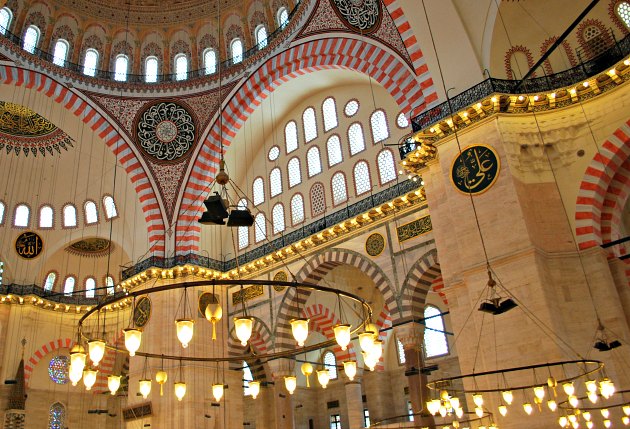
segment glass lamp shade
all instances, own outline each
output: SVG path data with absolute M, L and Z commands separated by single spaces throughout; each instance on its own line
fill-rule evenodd
M 97 375 L 97 370 L 85 369 L 83 372 L 83 381 L 85 386 L 88 391 L 93 387 L 96 381 Z
M 555 400 L 551 399 L 547 401 L 547 405 L 549 409 L 553 412 L 556 411 L 557 407 L 557 404 Z
M 313 366 L 308 362 L 306 362 L 301 365 L 301 370 L 302 374 L 306 377 L 306 386 L 310 388 L 310 384 L 309 377 L 313 372 Z
M 374 369 L 378 361 L 373 359 L 373 355 L 369 353 L 363 352 L 362 353 L 365 366 L 367 366 L 370 371 L 374 371 Z
M 234 318 L 235 332 L 237 337 L 241 342 L 241 346 L 246 346 L 251 336 L 253 327 L 253 318 L 245 317 L 239 318 Z
M 289 393 L 289 394 L 293 394 L 297 386 L 297 380 L 295 376 L 286 376 L 284 377 L 285 387 Z
M 478 393 L 474 394 L 472 396 L 473 401 L 477 407 L 482 407 L 482 406 L 484 402 L 482 394 Z
M 535 397 L 541 400 L 544 398 L 545 394 L 545 390 L 544 386 L 537 386 L 533 388 Z
M 588 392 L 587 396 L 591 403 L 595 404 L 598 400 L 598 396 L 596 392 Z
M 569 397 L 568 395 L 568 402 L 571 407 L 576 408 L 578 408 L 577 407 L 579 403 L 578 397 L 574 395 L 570 395 Z
M 298 344 L 298 346 L 303 347 L 308 336 L 309 320 L 310 319 L 298 318 L 290 321 L 293 336 Z
M 186 393 L 187 387 L 185 382 L 179 381 L 181 382 L 178 382 L 174 383 L 174 388 L 175 396 L 177 397 L 178 401 L 182 401 Z
M 256 399 L 258 395 L 260 392 L 260 382 L 258 381 L 250 381 L 249 384 L 249 390 L 251 395 L 253 399 Z
M 106 345 L 105 341 L 98 339 L 88 341 L 88 347 L 90 360 L 91 360 L 94 366 L 98 366 L 98 365 L 104 356 L 105 350 L 105 345 Z
M 349 343 L 351 339 L 351 325 L 347 324 L 338 324 L 333 327 L 335 338 L 338 344 L 342 350 L 346 350 Z
M 562 427 L 566 427 L 568 424 L 568 418 L 565 416 L 561 416 L 558 420 L 559 425 Z
M 464 411 L 462 407 L 459 407 L 455 409 L 455 414 L 459 420 L 460 419 L 461 419 L 464 414 Z
M 611 397 L 615 392 L 615 387 L 613 383 L 609 378 L 605 377 L 600 382 L 600 392 L 603 397 L 607 399 Z
M 501 393 L 504 401 L 510 406 L 513 401 L 513 394 L 511 390 L 505 390 L 507 391 L 502 391 Z
M 372 357 L 375 362 L 379 361 L 382 355 L 383 347 L 382 348 L 383 342 L 380 340 L 375 340 L 373 344 L 373 346 L 369 353 Z
M 609 410 L 605 408 L 600 410 L 601 414 L 604 418 L 609 418 L 610 414 Z
M 221 320 L 222 316 L 222 309 L 221 305 L 217 302 L 218 303 L 211 303 L 206 306 L 205 312 L 205 316 L 208 321 L 212 323 L 213 327 L 212 336 L 212 340 L 216 340 L 216 323 Z
M 139 391 L 140 393 L 143 397 L 145 399 L 147 398 L 151 391 L 152 384 L 150 379 L 141 379 L 143 380 L 139 380 Z
M 483 408 L 478 406 L 476 407 L 475 408 L 475 414 L 476 414 L 478 418 L 482 418 L 484 413 Z
M 630 405 L 627 404 L 622 407 L 623 412 L 626 416 L 630 416 Z
M 213 384 L 212 387 L 212 393 L 214 398 L 216 402 L 219 402 L 223 396 L 224 392 L 224 385 L 222 384 Z
M 594 380 L 587 380 L 585 383 L 586 388 L 587 392 L 596 392 L 597 390 L 597 382 Z
M 586 424 L 587 429 L 593 429 L 594 427 L 594 423 L 591 421 L 587 421 Z
M 357 370 L 357 365 L 356 361 L 352 360 L 348 360 L 343 362 L 344 371 L 346 375 L 350 381 L 353 381 L 355 376 L 356 376 Z
M 455 409 L 460 408 L 460 401 L 458 397 L 451 397 L 449 401 L 451 405 L 451 408 Z
M 533 409 L 532 404 L 528 402 L 523 404 L 523 408 L 526 413 L 526 414 L 530 415 L 532 413 Z
M 330 374 L 327 368 L 323 370 L 318 370 L 317 372 L 317 376 L 318 380 L 322 387 L 323 388 L 325 389 L 330 380 Z
M 178 340 L 181 342 L 183 348 L 187 348 L 189 343 L 192 339 L 194 331 L 194 320 L 188 319 L 179 319 L 175 321 L 176 325 L 176 331 Z
M 115 395 L 120 386 L 121 382 L 121 376 L 113 375 L 109 375 L 108 378 L 108 388 L 110 391 L 111 395 Z
M 78 373 L 82 375 L 82 372 L 85 367 L 86 360 L 86 356 L 85 349 L 81 345 L 77 344 L 73 346 L 70 352 L 70 357 L 71 365 Z
M 630 417 L 626 416 L 623 416 L 622 419 L 622 423 L 627 426 L 630 425 Z
M 166 382 L 168 378 L 168 374 L 163 370 L 161 370 L 157 372 L 155 377 L 156 381 L 160 386 L 160 396 L 163 396 L 163 386 L 165 382 Z
M 370 351 L 374 344 L 375 336 L 374 332 L 368 331 L 367 331 L 358 335 L 359 340 L 359 344 L 362 350 L 366 352 Z
M 603 420 L 604 427 L 606 428 L 610 428 L 611 426 L 611 421 L 607 419 L 605 420 Z
M 69 370 L 69 378 L 71 382 L 72 386 L 76 386 L 83 376 L 83 369 L 78 369 L 71 364 L 70 363 Z
M 372 323 L 369 323 L 365 325 L 365 332 L 372 332 L 374 336 L 375 339 L 378 338 L 379 334 L 379 330 L 376 324 Z
M 136 351 L 140 348 L 142 336 L 142 330 L 135 328 L 130 328 L 128 329 L 124 329 L 123 331 L 125 339 L 125 347 L 128 351 L 130 356 L 135 356 Z
M 567 382 L 562 385 L 564 391 L 566 395 L 570 396 L 574 394 L 575 390 L 574 384 L 571 382 Z
M 439 410 L 441 403 L 439 399 L 434 399 L 432 400 L 427 402 L 427 409 L 430 413 L 430 414 L 435 416 Z
M 582 413 L 582 417 L 583 417 L 585 421 L 590 421 L 592 417 L 591 413 L 587 411 L 586 411 Z
M 506 405 L 500 405 L 498 408 L 500 414 L 504 417 L 507 415 L 508 410 Z

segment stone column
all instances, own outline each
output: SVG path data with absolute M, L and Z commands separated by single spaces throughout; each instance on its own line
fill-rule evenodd
M 347 412 L 349 427 L 351 429 L 359 429 L 364 428 L 364 426 L 362 392 L 361 384 L 358 375 L 354 381 L 349 381 L 345 383 L 345 388 L 347 408 Z
M 273 375 L 274 385 L 272 390 L 274 397 L 273 397 L 275 417 L 275 429 L 294 429 L 295 425 L 293 415 L 293 404 L 292 397 L 285 388 L 284 377 L 294 374 L 291 361 L 286 359 L 279 359 L 268 362 Z

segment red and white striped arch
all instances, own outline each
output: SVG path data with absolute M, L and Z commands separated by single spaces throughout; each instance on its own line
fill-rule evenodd
M 370 41 L 358 40 L 347 38 L 330 38 L 310 41 L 294 46 L 270 59 L 262 65 L 241 84 L 223 110 L 223 130 L 224 146 L 228 146 L 238 131 L 257 106 L 277 87 L 293 78 L 326 69 L 348 69 L 370 75 L 388 91 L 405 113 L 415 114 L 423 110 L 436 98 L 432 82 L 429 78 L 420 85 L 417 79 L 416 70 L 411 69 L 402 59 L 391 51 Z M 199 240 L 200 228 L 196 221 L 201 212 L 204 190 L 212 179 L 217 169 L 219 157 L 219 127 L 216 121 L 198 154 L 186 183 L 180 204 L 176 236 L 176 250 L 179 255 L 199 250 Z
M 310 320 L 311 329 L 321 334 L 329 340 L 334 339 L 334 334 L 333 327 L 342 322 L 337 317 L 334 312 L 327 307 L 321 304 L 315 304 L 303 310 L 303 316 L 309 318 Z M 351 342 L 345 351 L 337 344 L 331 347 L 337 361 L 338 362 L 342 362 L 351 359 L 356 359 L 356 355 L 353 344 Z
M 82 120 L 86 124 L 101 138 L 112 151 L 120 164 L 125 170 L 134 186 L 145 217 L 151 250 L 156 256 L 164 256 L 164 237 L 165 229 L 156 193 L 150 180 L 134 151 L 110 123 L 108 119 L 101 114 L 87 101 L 56 80 L 41 73 L 13 66 L 3 65 L 0 68 L 0 84 L 9 85 L 31 89 L 44 94 Z
M 38 348 L 29 359 L 25 361 L 24 372 L 25 370 L 25 383 L 26 387 L 29 387 L 30 379 L 35 368 L 39 363 L 43 359 L 49 354 L 60 349 L 70 349 L 73 343 L 72 339 L 68 338 L 60 338 L 42 345 L 39 349 Z

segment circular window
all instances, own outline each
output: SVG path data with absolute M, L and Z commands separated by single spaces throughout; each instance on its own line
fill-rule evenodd
M 55 383 L 60 384 L 66 384 L 68 381 L 68 376 L 69 358 L 63 355 L 59 355 L 52 358 L 49 364 L 48 371 L 50 379 Z
M 405 113 L 400 113 L 398 116 L 396 121 L 399 128 L 407 128 L 409 125 L 409 121 L 405 115 L 403 114 Z
M 346 105 L 344 110 L 345 114 L 347 117 L 351 117 L 355 115 L 358 111 L 359 107 L 359 104 L 357 100 L 350 100 Z
M 280 149 L 278 146 L 275 146 L 271 147 L 268 153 L 268 158 L 270 161 L 274 161 L 278 159 L 280 153 Z

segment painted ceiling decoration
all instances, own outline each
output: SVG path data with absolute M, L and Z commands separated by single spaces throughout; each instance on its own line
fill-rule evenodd
M 93 237 L 91 238 L 87 238 L 74 242 L 66 248 L 67 251 L 78 256 L 99 257 L 107 255 L 113 247 L 108 239 Z
M 61 154 L 61 149 L 67 151 L 70 147 L 74 147 L 74 140 L 47 119 L 28 108 L 18 104 L 0 101 L 0 150 L 5 149 L 7 154 L 11 153 L 36 156 L 39 154 L 43 156 L 47 155 Z
M 363 33 L 372 33 L 377 29 L 381 21 L 382 12 L 381 7 L 380 0 L 331 0 L 332 5 L 337 13 L 348 26 L 356 31 Z

